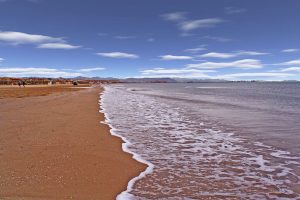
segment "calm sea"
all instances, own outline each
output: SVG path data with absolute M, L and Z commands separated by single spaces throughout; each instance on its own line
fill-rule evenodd
M 125 151 L 133 153 L 136 159 L 149 165 L 148 169 L 138 177 L 130 181 L 127 191 L 119 195 L 118 199 L 214 199 L 226 199 L 230 200 L 239 199 L 300 199 L 300 83 L 202 83 L 186 84 L 176 83 L 174 84 L 119 84 L 105 86 L 105 91 L 102 97 L 101 106 L 107 117 L 107 122 L 113 127 L 113 133 L 123 138 L 126 142 L 123 147 Z

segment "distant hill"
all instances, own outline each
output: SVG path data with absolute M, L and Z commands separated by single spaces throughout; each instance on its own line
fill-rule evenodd
M 55 81 L 90 81 L 100 82 L 127 83 L 209 83 L 240 82 L 292 82 L 290 83 L 296 82 L 300 82 L 296 80 L 270 81 L 256 80 L 249 80 L 231 81 L 220 79 L 201 79 L 179 78 L 127 78 L 123 79 L 110 77 L 92 77 L 76 76 L 78 77 L 70 78 L 64 78 L 60 77 L 56 78 L 38 77 L 25 77 L 21 78 L 7 77 L 0 77 L 0 81 L 4 82 L 8 80 L 9 79 L 23 79 L 27 80 L 32 79 L 40 80 L 44 79 L 46 81 L 54 80 Z
M 180 78 L 175 78 L 173 79 L 177 82 L 184 83 L 208 83 L 215 82 L 213 83 L 224 82 L 229 82 L 229 81 L 221 79 L 196 79 Z
M 76 77 L 70 79 L 77 80 L 119 80 L 119 79 L 111 77 L 87 77 L 80 76 Z
M 120 79 L 121 82 L 132 83 L 174 83 L 178 82 L 174 79 L 170 78 L 129 78 L 125 79 Z

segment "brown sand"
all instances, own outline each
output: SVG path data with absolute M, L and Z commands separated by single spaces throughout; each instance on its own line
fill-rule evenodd
M 45 96 L 54 93 L 60 93 L 79 90 L 83 87 L 85 87 L 90 86 L 86 84 L 84 85 L 80 85 L 76 86 L 70 85 L 54 85 L 50 86 L 46 85 L 26 85 L 24 89 L 24 87 L 14 86 L 0 86 L 0 99 L 7 98 L 20 98 L 32 96 Z
M 132 159 L 131 155 L 124 153 L 121 149 L 121 139 L 110 135 L 108 126 L 98 123 L 104 119 L 103 114 L 99 113 L 99 107 L 98 103 L 100 87 L 89 89 L 83 89 L 71 92 L 56 93 L 45 96 L 34 95 L 34 97 L 18 98 L 6 98 L 0 99 L 0 199 L 103 199 L 107 200 L 115 199 L 116 195 L 125 189 L 129 180 L 145 169 L 145 165 L 139 163 Z

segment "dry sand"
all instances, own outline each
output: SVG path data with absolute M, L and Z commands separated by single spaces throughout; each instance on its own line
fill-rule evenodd
M 80 90 L 81 87 L 85 87 L 90 85 L 80 85 L 76 86 L 70 85 L 54 85 L 50 86 L 46 85 L 26 85 L 24 89 L 24 87 L 14 86 L 0 86 L 0 99 L 7 98 L 20 98 L 32 96 L 45 96 L 54 93 L 61 93 L 65 92 L 72 91 Z
M 25 98 L 13 98 L 21 95 L 13 95 L 13 89 L 11 94 L 0 99 L 0 199 L 97 199 L 114 200 L 116 195 L 125 189 L 129 180 L 144 170 L 146 166 L 135 161 L 131 156 L 120 149 L 122 141 L 118 138 L 110 135 L 108 126 L 100 123 L 104 118 L 103 114 L 99 113 L 98 99 L 101 88 L 97 88 L 60 91 L 61 92 L 43 92 L 35 91 L 27 94 Z M 40 88 L 31 88 L 36 90 L 45 91 Z M 46 96 L 39 95 L 51 94 Z

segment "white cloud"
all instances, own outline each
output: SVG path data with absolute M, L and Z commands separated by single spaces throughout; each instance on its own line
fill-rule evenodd
M 159 57 L 163 60 L 189 60 L 194 58 L 190 56 L 183 56 L 169 55 L 164 55 Z
M 300 72 L 300 59 L 295 59 L 297 60 L 292 60 L 285 62 L 277 64 L 276 65 L 290 66 L 290 67 L 279 70 L 282 72 Z
M 26 44 L 33 44 L 37 45 L 37 48 L 52 49 L 76 49 L 82 47 L 80 46 L 76 46 L 68 44 L 67 44 L 65 40 L 61 38 L 53 37 L 44 35 L 30 34 L 21 32 L 1 31 L 0 32 L 0 42 L 5 42 L 9 44 L 15 45 Z
M 205 58 L 223 58 L 223 59 L 236 57 L 241 56 L 251 56 L 266 55 L 270 53 L 259 52 L 253 51 L 235 51 L 237 52 L 229 53 L 212 52 L 211 52 L 204 54 L 200 55 L 200 57 Z
M 248 51 L 240 50 L 242 51 L 237 51 L 234 53 L 238 56 L 243 55 L 244 56 L 245 55 L 254 56 L 263 55 L 267 55 L 271 53 L 262 52 L 252 51 Z
M 58 38 L 42 35 L 31 34 L 19 32 L 15 32 L 5 31 L 7 32 L 0 31 L 0 41 L 1 41 L 16 45 L 21 44 L 33 44 L 39 43 L 58 42 L 63 42 L 65 41 L 61 38 Z
M 242 13 L 247 11 L 247 10 L 243 8 L 231 7 L 225 7 L 225 13 L 228 14 L 237 14 Z
M 120 35 L 118 36 L 114 36 L 115 39 L 124 40 L 130 39 L 134 39 L 137 37 L 135 36 L 126 36 Z
M 81 46 L 76 46 L 64 43 L 46 43 L 38 45 L 38 48 L 49 49 L 67 49 L 65 50 L 76 49 L 81 48 Z
M 72 72 L 67 72 L 56 69 L 48 68 L 0 68 L 0 76 L 9 77 L 68 77 L 83 76 L 83 74 L 82 73 Z
M 230 58 L 235 57 L 237 56 L 231 53 L 221 53 L 215 52 L 211 52 L 209 53 L 208 53 L 200 55 L 200 57 L 205 58 Z
M 208 28 L 213 27 L 218 24 L 223 22 L 225 21 L 219 18 L 208 18 L 206 19 L 191 20 L 182 22 L 179 25 L 180 29 L 184 31 L 191 31 L 197 29 L 204 28 Z
M 300 66 L 300 59 L 295 59 L 297 60 L 293 60 L 281 63 L 275 65 L 293 66 Z
M 174 22 L 185 20 L 186 18 L 186 12 L 175 12 L 171 13 L 167 13 L 162 15 L 163 18 L 168 21 L 176 21 Z
M 291 71 L 300 72 L 300 67 L 289 67 L 291 68 L 287 68 L 280 70 L 283 72 L 287 72 Z
M 2 58 L 0 58 L 0 63 L 4 61 L 4 59 Z
M 171 69 L 159 68 L 155 68 L 153 69 L 145 70 L 141 71 L 142 75 L 142 77 L 153 78 L 165 77 L 176 78 L 210 78 L 210 76 L 205 73 L 215 72 L 215 70 L 208 70 L 190 69 L 185 68 L 181 69 Z
M 298 49 L 285 49 L 280 52 L 289 53 L 297 52 L 300 50 Z
M 206 62 L 195 64 L 188 64 L 187 67 L 189 68 L 206 69 L 210 69 L 227 68 L 231 68 L 250 69 L 258 69 L 263 67 L 263 64 L 259 61 L 261 60 L 249 59 L 242 59 L 244 60 L 239 60 L 231 62 Z
M 191 73 L 200 73 L 217 72 L 214 70 L 207 70 L 191 69 L 186 68 L 182 69 L 171 69 L 159 68 L 155 68 L 153 69 L 140 71 L 144 74 L 174 74 Z
M 295 76 L 294 74 L 279 72 L 262 72 L 240 73 L 224 74 L 218 75 L 214 74 L 215 73 L 219 71 L 208 69 L 182 68 L 180 69 L 153 68 L 153 69 L 143 70 L 139 72 L 143 75 L 139 77 L 148 78 L 160 78 L 164 77 L 177 78 L 185 78 L 208 79 L 214 79 L 237 80 L 260 80 L 258 79 L 267 80 L 284 80 L 289 77 Z M 214 73 L 210 74 L 208 73 Z
M 300 59 L 295 59 L 297 60 L 291 60 L 286 62 L 274 64 L 271 65 L 287 66 L 289 67 L 278 70 L 272 70 L 275 72 L 300 72 Z
M 134 59 L 139 58 L 139 56 L 135 54 L 132 54 L 120 52 L 110 52 L 106 53 L 97 53 L 97 55 L 105 57 L 116 58 L 125 58 Z
M 196 48 L 192 48 L 183 50 L 186 52 L 192 53 L 196 53 L 200 51 L 206 50 L 206 48 L 204 47 L 200 47 Z
M 214 27 L 214 26 L 223 22 L 224 22 L 224 20 L 219 18 L 207 18 L 203 19 L 189 20 L 186 16 L 187 13 L 185 12 L 175 12 L 171 13 L 167 13 L 162 15 L 163 19 L 169 21 L 175 22 L 178 25 L 179 29 L 183 31 L 184 32 L 188 32 L 196 29 L 205 28 L 209 28 Z
M 89 68 L 79 69 L 78 71 L 84 72 L 88 72 L 97 71 L 105 70 L 105 68 L 100 67 L 97 67 L 93 68 Z

